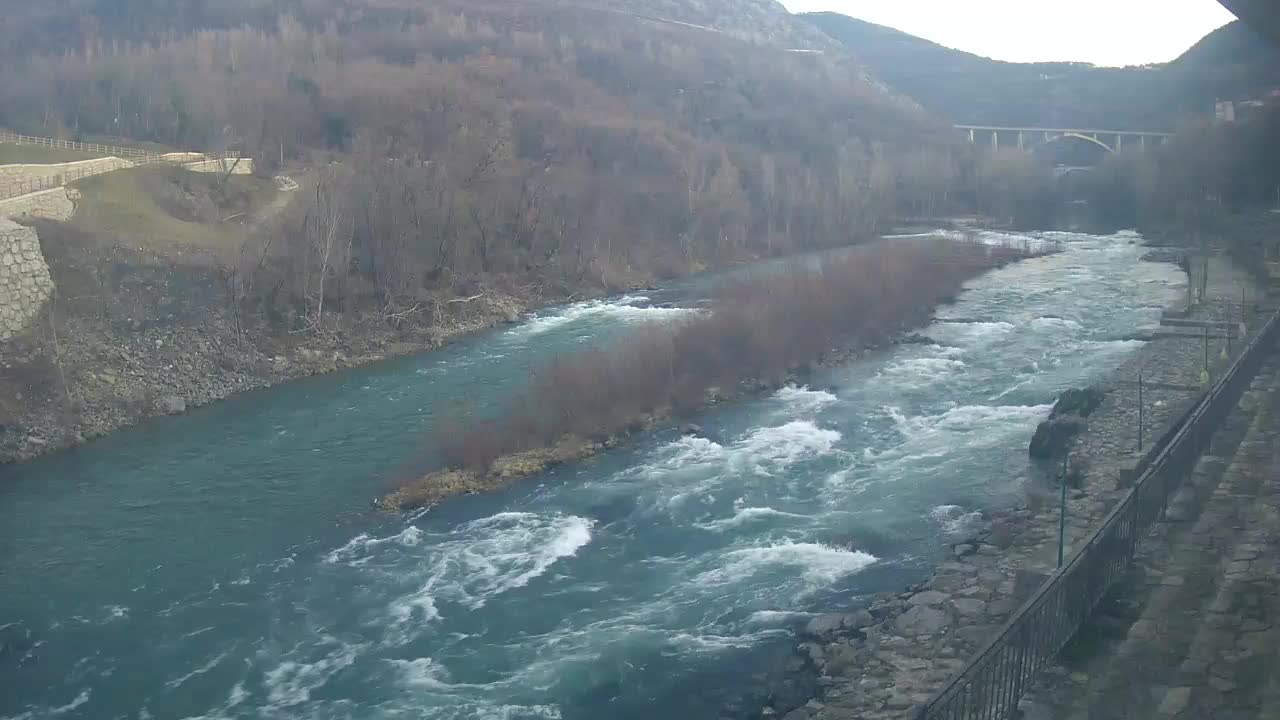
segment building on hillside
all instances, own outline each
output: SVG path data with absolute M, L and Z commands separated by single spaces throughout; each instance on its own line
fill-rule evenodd
M 1262 97 L 1235 101 L 1220 101 L 1215 104 L 1215 120 L 1219 122 L 1233 122 L 1242 121 L 1260 114 L 1272 108 L 1280 107 L 1280 89 L 1276 89 L 1269 92 Z

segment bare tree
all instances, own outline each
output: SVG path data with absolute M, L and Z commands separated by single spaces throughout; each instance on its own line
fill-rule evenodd
M 319 173 L 312 201 L 303 222 L 305 260 L 303 264 L 303 294 L 306 305 L 304 321 L 306 330 L 316 334 L 325 333 L 324 320 L 326 285 L 331 278 L 346 274 L 353 238 L 348 207 L 349 189 L 339 168 L 330 166 Z

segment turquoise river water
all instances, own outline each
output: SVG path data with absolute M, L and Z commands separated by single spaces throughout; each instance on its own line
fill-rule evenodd
M 1138 236 L 1048 235 L 1065 242 L 1063 253 L 1012 265 L 979 278 L 923 332 L 935 343 L 900 345 L 822 373 L 811 385 L 721 407 L 699 419 L 705 438 L 666 433 L 488 495 L 460 498 L 427 512 L 394 517 L 368 511 L 370 502 L 417 452 L 432 418 L 466 399 L 493 400 L 517 385 L 529 364 L 644 321 L 670 321 L 692 310 L 652 307 L 650 301 L 697 301 L 712 279 L 693 281 L 649 294 L 561 307 L 427 354 L 247 394 L 177 417 L 151 421 L 72 451 L 0 473 L 0 719 L 206 718 L 503 718 L 718 718 L 750 689 L 754 676 L 794 644 L 793 630 L 814 612 L 849 607 L 872 593 L 922 579 L 979 510 L 1016 501 L 1030 470 L 1024 447 L 1058 392 L 1102 377 L 1141 345 L 1127 337 L 1152 327 L 1185 282 L 1173 265 L 1144 262 Z

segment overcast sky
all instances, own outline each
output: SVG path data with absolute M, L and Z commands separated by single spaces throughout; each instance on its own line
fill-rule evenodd
M 1011 61 L 1078 61 L 1117 66 L 1171 61 L 1206 34 L 1234 19 L 1216 0 L 780 0 L 792 12 L 832 11 L 891 27 L 949 46 L 989 57 Z

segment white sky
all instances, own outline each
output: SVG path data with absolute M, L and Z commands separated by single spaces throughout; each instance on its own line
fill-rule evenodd
M 897 29 L 945 45 L 992 58 L 1011 61 L 1077 61 L 1116 66 L 1171 61 L 1211 31 L 1234 19 L 1216 0 L 780 0 L 792 12 L 832 11 Z

